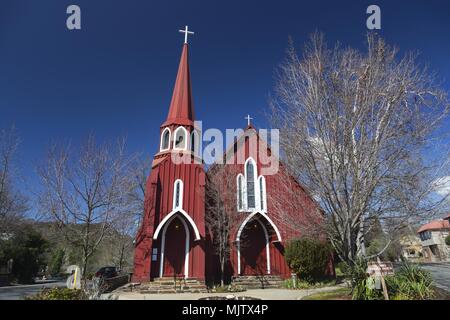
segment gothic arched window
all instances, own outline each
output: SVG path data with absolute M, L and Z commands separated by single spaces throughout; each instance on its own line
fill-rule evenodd
M 266 206 L 267 201 L 266 198 L 266 185 L 264 176 L 260 176 L 258 179 L 259 185 L 259 195 L 260 207 L 261 211 L 265 211 L 267 210 Z
M 199 145 L 200 147 L 199 139 L 199 135 L 198 131 L 194 129 L 191 134 L 191 138 L 190 145 L 191 153 L 192 151 L 195 155 L 199 155 Z
M 253 209 L 256 207 L 255 190 L 256 165 L 253 159 L 249 158 L 246 162 L 245 167 L 246 184 L 247 208 L 249 209 Z
M 182 150 L 186 150 L 187 148 L 187 132 L 185 128 L 183 127 L 179 127 L 175 130 L 174 137 L 174 149 Z
M 243 189 L 243 178 L 242 174 L 239 174 L 237 177 L 237 205 L 238 211 L 242 211 L 244 208 Z
M 161 136 L 161 140 L 160 151 L 164 151 L 169 149 L 170 141 L 170 135 L 171 133 L 169 128 L 165 128 Z
M 182 208 L 183 202 L 183 184 L 182 180 L 178 179 L 177 179 L 174 184 L 173 203 L 173 209 Z

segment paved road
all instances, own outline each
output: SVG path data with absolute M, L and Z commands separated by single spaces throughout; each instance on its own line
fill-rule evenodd
M 45 287 L 49 288 L 54 287 L 65 287 L 67 283 L 63 282 L 53 282 L 51 283 L 45 283 L 30 285 L 20 285 L 16 286 L 0 287 L 0 300 L 22 300 L 25 296 L 34 295 L 38 293 Z
M 440 288 L 449 292 L 450 292 L 450 263 L 423 263 L 419 265 L 425 269 L 431 272 L 434 281 L 436 286 Z

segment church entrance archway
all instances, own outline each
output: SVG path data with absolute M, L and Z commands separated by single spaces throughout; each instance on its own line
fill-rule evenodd
M 268 233 L 265 225 L 258 219 L 251 219 L 245 226 L 240 235 L 239 248 L 238 255 L 240 255 L 240 275 L 261 275 L 270 273 L 270 264 L 269 241 Z
M 185 221 L 176 214 L 170 221 L 168 221 L 164 227 L 162 235 L 162 240 L 160 273 L 160 277 L 174 277 L 181 278 L 188 277 L 188 265 L 190 241 L 189 230 Z

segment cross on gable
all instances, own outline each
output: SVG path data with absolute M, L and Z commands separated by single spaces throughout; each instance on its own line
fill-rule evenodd
M 188 42 L 188 36 L 189 34 L 193 35 L 195 33 L 193 32 L 188 30 L 188 26 L 186 25 L 184 30 L 179 30 L 180 33 L 184 33 L 185 35 L 185 39 L 184 43 L 187 44 Z

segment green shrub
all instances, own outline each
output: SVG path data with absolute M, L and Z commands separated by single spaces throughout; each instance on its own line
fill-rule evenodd
M 325 277 L 326 268 L 330 260 L 331 252 L 331 248 L 328 243 L 308 238 L 304 238 L 290 241 L 285 249 L 285 258 L 287 263 L 293 271 L 297 274 L 300 279 L 303 279 L 309 282 L 313 282 L 321 279 Z
M 86 299 L 85 295 L 83 294 L 82 290 L 77 290 L 65 288 L 44 288 L 39 294 L 32 296 L 26 297 L 26 300 L 82 300 Z
M 338 263 L 337 263 L 335 267 L 336 272 L 336 276 L 342 276 L 346 277 L 350 276 L 351 270 L 350 272 L 350 268 L 347 263 L 346 263 L 342 261 Z
M 450 235 L 448 235 L 445 239 L 445 241 L 446 245 L 450 246 Z
M 287 279 L 283 281 L 282 287 L 288 289 L 310 289 L 319 288 L 336 285 L 336 281 L 334 279 L 332 280 L 316 282 L 309 282 L 302 280 L 297 279 L 295 286 L 292 279 Z
M 16 281 L 22 284 L 33 283 L 35 277 L 39 271 L 45 264 L 45 253 L 48 247 L 48 243 L 38 231 L 34 230 L 32 226 L 26 225 L 16 232 L 12 238 L 5 241 L 0 241 L 0 265 L 5 264 L 9 259 L 13 259 L 12 273 Z
M 51 276 L 56 276 L 60 274 L 61 269 L 65 255 L 65 253 L 64 249 L 58 248 L 53 254 L 50 262 L 48 271 Z
M 367 261 L 364 259 L 358 259 L 353 266 L 349 267 L 349 275 L 351 279 L 352 293 L 352 300 L 377 300 L 383 298 L 381 290 L 376 290 L 371 282 L 373 279 L 368 276 L 367 271 Z
M 432 299 L 434 292 L 432 288 L 432 279 L 430 273 L 411 263 L 404 261 L 399 269 L 394 275 L 386 276 L 385 281 L 390 299 L 395 300 L 423 300 Z M 352 299 L 357 300 L 373 300 L 384 299 L 381 289 L 374 289 L 374 279 L 368 276 L 367 271 L 367 263 L 363 260 L 359 260 L 351 269 L 352 291 Z
M 412 264 L 406 261 L 403 261 L 402 265 L 394 275 L 386 277 L 386 282 L 391 298 L 397 300 L 427 300 L 432 298 L 434 293 L 432 287 L 432 278 L 430 273 L 420 268 L 418 265 Z
M 239 285 L 229 284 L 231 285 L 217 286 L 212 289 L 212 292 L 220 293 L 235 292 L 242 292 L 247 290 L 243 287 Z

